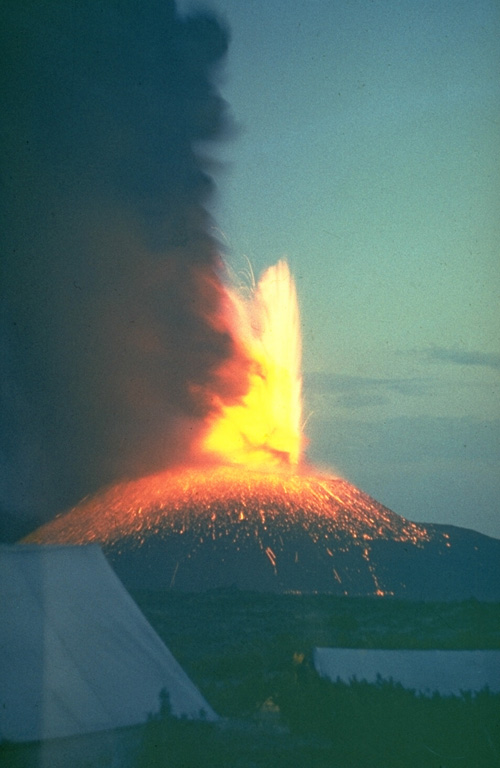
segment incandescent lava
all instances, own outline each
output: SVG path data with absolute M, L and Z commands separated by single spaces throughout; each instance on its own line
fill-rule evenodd
M 116 571 L 128 588 L 171 589 L 188 592 L 224 588 L 235 588 L 254 591 L 324 593 L 354 596 L 389 596 L 421 600 L 500 599 L 499 579 L 500 541 L 464 529 L 427 524 L 417 524 L 400 517 L 342 478 L 286 471 L 247 470 L 243 466 L 216 466 L 172 470 L 145 478 L 119 483 L 83 500 L 78 505 L 25 537 L 24 543 L 55 544 L 99 543 Z
M 128 587 L 193 591 L 233 587 L 249 590 L 283 592 L 320 592 L 347 595 L 386 595 L 424 599 L 497 598 L 499 541 L 444 526 L 417 524 L 404 519 L 339 477 L 328 476 L 309 470 L 302 462 L 303 447 L 300 360 L 300 327 L 295 287 L 286 262 L 282 261 L 265 272 L 249 299 L 228 294 L 237 323 L 239 342 L 250 362 L 246 393 L 234 402 L 218 401 L 206 423 L 202 443 L 193 447 L 193 465 L 108 486 L 26 537 L 25 542 L 44 544 L 71 544 L 100 543 L 115 570 Z
M 358 592 L 351 582 L 363 582 L 362 593 L 386 594 L 370 561 L 370 548 L 373 541 L 383 539 L 418 547 L 430 538 L 426 528 L 398 516 L 341 478 L 310 474 L 294 474 L 284 471 L 249 471 L 241 467 L 215 466 L 211 467 L 181 469 L 115 485 L 100 492 L 26 537 L 25 542 L 45 544 L 71 544 L 100 543 L 119 572 L 131 570 L 126 580 L 142 584 L 188 589 L 235 586 L 243 588 L 285 591 L 323 591 L 330 581 L 330 591 Z
M 218 466 L 206 468 L 190 468 L 167 472 L 112 486 L 83 501 L 67 513 L 57 517 L 26 539 L 45 543 L 76 544 L 98 542 L 110 548 L 125 539 L 140 547 L 148 535 L 183 534 L 191 527 L 200 535 L 215 540 L 230 536 L 236 544 L 254 536 L 265 552 L 264 541 L 274 526 L 279 528 L 279 535 L 285 535 L 298 524 L 317 545 L 326 534 L 340 538 L 347 536 L 354 540 L 369 541 L 380 537 L 417 544 L 428 539 L 426 529 L 395 514 L 341 478 L 311 474 L 292 474 L 285 471 L 249 471 L 241 467 Z

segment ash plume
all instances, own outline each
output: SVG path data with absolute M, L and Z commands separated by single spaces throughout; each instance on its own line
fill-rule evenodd
M 2 212 L 1 216 L 2 302 L 1 339 L 3 380 L 1 436 L 2 463 L 1 504 L 5 511 L 46 518 L 107 482 L 154 471 L 184 459 L 214 401 L 237 399 L 245 385 L 246 360 L 237 348 L 225 317 L 223 269 L 205 204 L 214 190 L 208 148 L 230 130 L 226 107 L 217 90 L 217 76 L 228 46 L 228 30 L 208 12 L 182 18 L 172 1 L 115 0 L 109 3 L 49 2 L 6 0 L 1 7 L 2 93 Z

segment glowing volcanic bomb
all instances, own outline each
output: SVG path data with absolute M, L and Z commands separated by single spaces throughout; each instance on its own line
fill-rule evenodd
M 125 482 L 104 489 L 24 538 L 24 542 L 45 544 L 100 543 L 121 579 L 131 587 L 168 588 L 190 591 L 233 586 L 249 590 L 326 592 L 350 595 L 391 595 L 418 598 L 496 597 L 499 542 L 469 531 L 464 538 L 459 529 L 413 523 L 395 514 L 341 478 L 314 473 L 302 460 L 304 441 L 302 431 L 299 316 L 295 288 L 287 264 L 283 260 L 266 272 L 249 298 L 227 291 L 239 343 L 250 363 L 247 392 L 235 402 L 217 402 L 193 450 L 192 465 Z M 471 568 L 474 573 L 474 585 L 470 585 Z

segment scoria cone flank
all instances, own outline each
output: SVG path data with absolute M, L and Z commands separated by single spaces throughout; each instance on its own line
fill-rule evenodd
M 500 555 L 500 542 L 471 532 L 465 543 L 459 529 L 413 523 L 399 516 L 341 478 L 310 474 L 256 471 L 220 466 L 171 471 L 109 487 L 29 535 L 24 541 L 43 544 L 99 542 L 121 578 L 130 587 L 169 588 L 191 591 L 228 587 L 262 591 L 326 592 L 350 595 L 390 595 L 422 599 L 447 599 L 470 596 L 493 598 L 489 564 L 492 544 Z M 474 571 L 469 595 L 460 573 L 472 567 Z

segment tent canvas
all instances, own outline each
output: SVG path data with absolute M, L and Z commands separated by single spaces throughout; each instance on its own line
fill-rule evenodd
M 160 710 L 161 691 L 168 693 L 172 715 L 217 720 L 218 718 L 150 625 L 111 568 L 97 545 L 79 547 L 61 546 L 13 545 L 0 548 L 0 741 L 25 742 L 75 736 L 141 724 Z
M 458 695 L 466 691 L 475 693 L 487 687 L 494 692 L 500 691 L 500 651 L 488 650 L 453 651 L 443 650 L 386 650 L 335 648 L 318 648 L 314 648 L 313 657 L 314 666 L 319 675 L 334 681 L 349 683 L 354 679 L 374 683 L 379 679 L 401 684 L 405 688 L 425 694 Z

